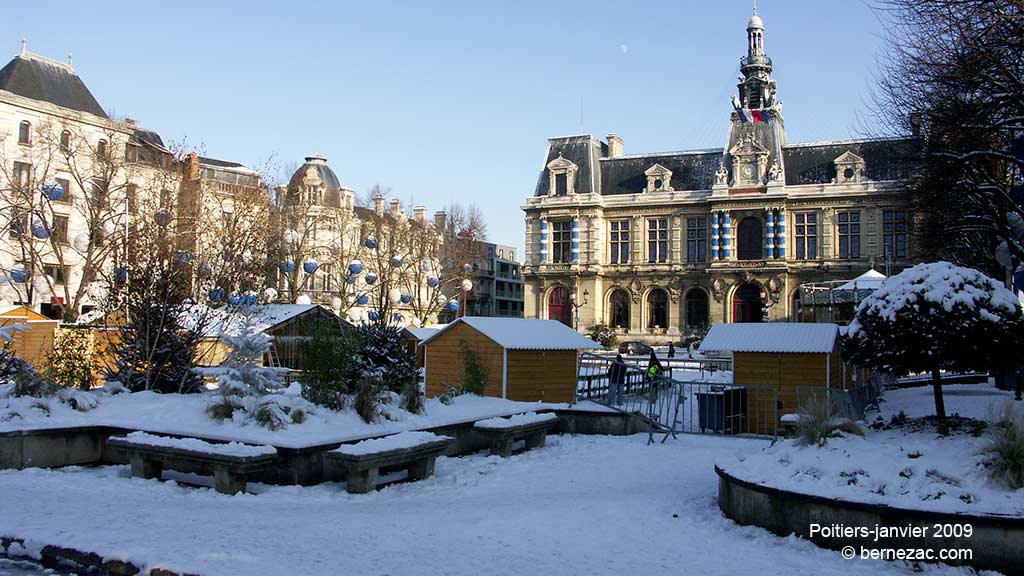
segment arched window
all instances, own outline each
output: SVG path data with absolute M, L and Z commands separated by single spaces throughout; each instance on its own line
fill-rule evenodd
M 737 231 L 737 258 L 740 260 L 758 260 L 763 259 L 763 247 L 764 241 L 761 221 L 757 218 L 751 216 L 740 221 Z
M 60 137 L 60 148 L 61 152 L 66 154 L 70 153 L 70 149 L 71 133 L 67 130 L 62 130 Z
M 108 143 L 105 139 L 101 139 L 97 144 L 96 150 L 97 154 L 100 158 L 107 158 L 108 148 Z
M 557 287 L 550 292 L 548 299 L 548 319 L 557 320 L 568 326 L 572 327 L 572 317 L 573 307 L 570 301 L 570 294 L 568 288 L 562 287 Z
M 666 292 L 661 289 L 654 289 L 648 294 L 647 301 L 648 315 L 647 327 L 651 329 L 656 328 L 666 329 L 668 322 L 668 297 Z
M 630 299 L 628 294 L 625 290 L 617 289 L 612 292 L 609 298 L 609 325 L 614 328 L 630 328 Z
M 709 301 L 707 292 L 699 288 L 695 288 L 688 291 L 685 298 L 686 308 L 686 327 L 698 329 L 707 326 L 709 317 Z
M 31 124 L 27 121 L 23 121 L 19 123 L 18 142 L 21 144 L 29 144 L 31 140 Z

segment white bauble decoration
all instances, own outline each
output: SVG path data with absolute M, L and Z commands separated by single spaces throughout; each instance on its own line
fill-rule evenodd
M 312 300 L 310 296 L 306 294 L 302 294 L 296 298 L 295 303 L 301 305 L 308 305 L 312 303 Z
M 284 241 L 292 244 L 296 243 L 300 238 L 298 233 L 293 229 L 289 229 L 284 232 Z
M 447 304 L 448 300 L 448 298 L 443 294 L 438 294 L 436 297 L 436 301 L 438 305 L 443 306 Z
M 468 291 L 472 290 L 473 286 L 473 284 L 470 280 L 466 279 L 464 279 L 461 284 L 463 291 L 469 292 Z
M 336 296 L 332 298 L 331 303 L 331 307 L 335 310 L 340 310 L 342 306 L 343 302 L 341 298 Z
M 400 303 L 402 294 L 400 290 L 392 288 L 394 289 L 389 290 L 388 294 L 388 298 L 392 305 L 396 305 Z
M 110 221 L 107 221 L 102 224 L 102 229 L 105 235 L 106 236 L 110 236 L 114 234 L 116 230 L 116 227 L 114 223 Z
M 87 233 L 83 233 L 76 236 L 73 240 L 73 246 L 78 252 L 82 253 L 86 253 L 88 250 L 90 242 L 90 238 Z
M 94 301 L 101 301 L 106 299 L 109 293 L 109 291 L 105 283 L 95 281 L 89 283 L 86 288 L 86 293 L 89 298 Z
M 276 301 L 279 295 L 277 290 L 275 288 L 269 287 L 264 290 L 264 295 L 267 301 L 270 302 Z
M 253 255 L 251 251 L 252 250 L 247 249 L 242 253 L 242 258 L 243 262 L 247 264 L 252 262 L 253 260 Z

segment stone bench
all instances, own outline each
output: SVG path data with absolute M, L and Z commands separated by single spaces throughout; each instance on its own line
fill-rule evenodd
M 191 471 L 197 467 L 212 468 L 217 492 L 231 495 L 245 490 L 247 476 L 259 473 L 270 467 L 277 458 L 277 452 L 273 447 L 242 444 L 235 442 L 224 444 L 216 444 L 193 438 L 174 438 L 157 436 L 141 432 L 134 432 L 124 437 L 111 437 L 107 442 L 109 446 L 125 449 L 128 454 L 132 477 L 159 479 L 164 468 Z
M 527 413 L 515 415 L 507 418 L 493 418 L 476 422 L 473 428 L 477 433 L 484 437 L 490 447 L 491 454 L 506 457 L 511 456 L 515 442 L 521 439 L 525 441 L 525 446 L 527 450 L 544 446 L 547 432 L 560 422 L 558 416 L 552 413 Z
M 442 455 L 453 442 L 453 438 L 438 435 L 428 432 L 403 432 L 389 436 L 362 441 L 355 444 L 342 446 L 325 454 L 326 459 L 342 466 L 346 470 L 347 492 L 355 494 L 367 493 L 376 489 L 381 468 L 406 469 L 410 480 L 421 480 L 433 475 L 437 456 Z

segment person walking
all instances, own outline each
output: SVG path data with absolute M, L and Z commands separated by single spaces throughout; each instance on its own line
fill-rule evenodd
M 652 348 L 647 369 L 647 377 L 649 381 L 652 381 L 663 373 L 664 371 L 663 367 Z
M 675 356 L 675 350 L 674 343 L 670 342 L 668 346 L 668 352 L 667 357 L 672 360 Z
M 609 383 L 609 404 L 613 405 L 617 405 L 621 403 L 622 388 L 625 382 L 627 372 L 627 368 L 621 354 L 617 354 L 608 371 Z

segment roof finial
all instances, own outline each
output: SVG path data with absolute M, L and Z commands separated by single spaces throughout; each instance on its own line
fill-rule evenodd
M 753 15 L 755 15 L 756 16 L 758 12 L 757 9 L 757 0 L 753 0 Z
M 21 41 L 21 54 L 23 55 L 27 53 L 27 41 L 24 37 Z
M 68 60 L 67 62 L 69 67 L 73 66 L 72 65 L 73 59 L 72 53 L 70 51 L 68 54 Z

